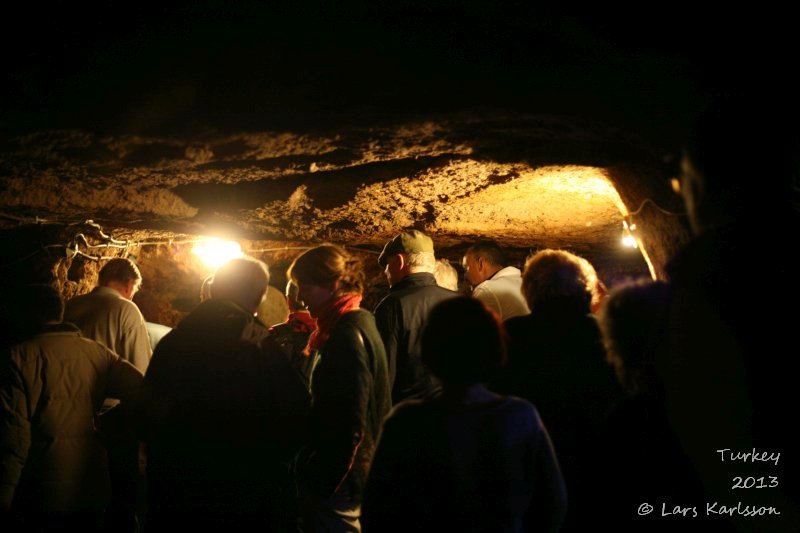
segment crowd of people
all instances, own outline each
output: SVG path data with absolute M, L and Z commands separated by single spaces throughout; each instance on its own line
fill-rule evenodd
M 326 244 L 304 251 L 289 267 L 282 323 L 263 325 L 270 275 L 265 263 L 249 257 L 230 260 L 202 285 L 202 302 L 152 348 L 144 318 L 131 299 L 141 284 L 141 273 L 129 258 L 110 259 L 100 271 L 97 288 L 66 303 L 50 285 L 28 286 L 21 293 L 19 319 L 32 334 L 4 350 L 0 364 L 0 522 L 3 530 L 164 531 L 179 528 L 323 532 L 393 531 L 588 531 L 606 527 L 618 531 L 790 531 L 797 526 L 797 480 L 785 474 L 796 466 L 797 437 L 784 417 L 791 373 L 780 350 L 793 321 L 776 310 L 737 306 L 738 286 L 745 276 L 786 274 L 786 266 L 749 261 L 739 232 L 750 231 L 743 200 L 752 190 L 728 177 L 735 169 L 717 163 L 734 128 L 725 114 L 710 112 L 686 148 L 681 186 L 695 239 L 671 262 L 669 282 L 642 281 L 608 292 L 589 261 L 564 250 L 540 250 L 529 257 L 520 271 L 494 240 L 471 244 L 461 260 L 469 294 L 458 293 L 458 272 L 435 256 L 433 239 L 418 230 L 404 230 L 387 243 L 378 259 L 391 288 L 373 311 L 363 309 L 364 267 L 342 247 Z M 732 470 L 718 450 L 779 453 L 781 458 Z M 729 482 L 737 475 L 778 481 L 768 490 L 732 493 Z M 775 336 L 754 330 L 755 313 L 773 313 Z M 773 216 L 793 225 L 789 209 L 773 205 Z M 738 508 L 739 512 L 708 512 L 707 502 Z M 740 500 L 762 512 L 747 516 Z

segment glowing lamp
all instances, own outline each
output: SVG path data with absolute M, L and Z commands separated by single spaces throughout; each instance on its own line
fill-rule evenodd
M 624 220 L 622 222 L 623 228 L 622 244 L 627 247 L 634 248 L 638 248 L 638 244 L 632 233 L 636 229 L 636 225 L 632 222 L 629 226 L 628 221 Z
M 219 239 L 209 239 L 193 244 L 192 253 L 196 255 L 209 267 L 215 269 L 231 259 L 243 256 L 240 244 L 233 241 L 226 241 Z

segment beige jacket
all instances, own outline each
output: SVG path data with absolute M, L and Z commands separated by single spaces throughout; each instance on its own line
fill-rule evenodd
M 99 343 L 85 338 L 70 324 L 47 325 L 43 333 L 0 354 L 0 510 L 10 509 L 14 499 L 31 500 L 43 512 L 67 513 L 72 511 L 104 508 L 109 496 L 109 483 L 105 448 L 99 438 L 94 424 L 95 416 L 107 396 L 124 402 L 134 402 L 143 378 L 141 372 Z

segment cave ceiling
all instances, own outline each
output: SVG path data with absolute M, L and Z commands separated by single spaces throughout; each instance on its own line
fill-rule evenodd
M 208 2 L 113 4 L 100 11 L 93 5 L 24 6 L 13 31 L 2 34 L 4 68 L 0 99 L 0 222 L 5 227 L 33 222 L 78 223 L 89 219 L 112 231 L 132 236 L 212 235 L 281 243 L 330 241 L 377 248 L 401 228 L 416 227 L 434 235 L 438 246 L 458 249 L 478 238 L 489 237 L 515 248 L 565 247 L 580 252 L 604 249 L 619 241 L 624 216 L 649 198 L 675 211 L 681 207 L 665 185 L 685 123 L 714 92 L 738 79 L 735 67 L 753 48 L 734 40 L 721 57 L 708 42 L 726 42 L 739 33 L 700 16 L 684 17 L 680 1 L 674 8 L 631 25 L 635 12 L 615 13 L 608 9 L 512 2 L 499 9 L 491 2 L 328 3 L 307 1 L 283 7 L 261 2 Z M 685 223 L 643 218 L 643 237 L 662 241 L 654 251 L 658 270 L 677 244 L 662 236 L 678 235 Z M 780 56 L 764 56 L 757 67 L 773 74 Z
M 100 136 L 79 129 L 36 133 L 14 139 L 2 155 L 3 188 L 0 192 L 0 204 L 6 215 L 69 222 L 90 218 L 106 226 L 282 241 L 325 241 L 380 244 L 401 228 L 416 227 L 436 235 L 444 245 L 482 237 L 494 237 L 507 244 L 532 247 L 593 246 L 618 233 L 622 218 L 621 201 L 609 179 L 607 167 L 650 157 L 621 133 L 595 133 L 587 126 L 544 117 L 477 119 L 473 116 L 399 125 L 303 134 L 284 132 L 246 132 L 188 137 Z

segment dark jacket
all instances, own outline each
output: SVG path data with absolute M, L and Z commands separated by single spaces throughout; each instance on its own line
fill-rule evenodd
M 423 272 L 411 274 L 390 288 L 390 293 L 379 304 L 375 311 L 376 322 L 385 346 L 388 361 L 393 403 L 397 403 L 405 399 L 430 395 L 437 388 L 434 381 L 421 361 L 421 341 L 422 333 L 431 309 L 440 302 L 459 295 L 454 292 L 438 286 L 433 275 Z
M 793 261 L 775 256 L 774 251 L 783 250 L 800 229 L 796 217 L 783 216 L 777 208 L 767 230 L 757 221 L 746 220 L 710 230 L 694 238 L 669 265 L 672 291 L 670 306 L 668 336 L 669 349 L 657 359 L 657 369 L 664 382 L 666 407 L 670 422 L 702 479 L 707 493 L 720 498 L 730 495 L 729 476 L 742 475 L 730 468 L 723 477 L 719 454 L 707 453 L 720 447 L 735 450 L 795 450 L 800 448 L 800 439 L 792 424 L 786 424 L 786 415 L 796 403 L 795 347 L 797 343 L 797 313 L 792 310 L 800 298 L 800 286 L 795 281 L 797 268 Z M 800 509 L 800 483 L 782 483 L 769 490 L 753 490 L 748 504 Z M 777 465 L 767 462 L 752 464 L 747 476 L 775 476 L 781 480 L 800 470 L 800 457 L 786 454 Z M 800 512 L 792 518 L 782 511 L 782 530 L 800 530 Z M 746 525 L 749 518 L 732 517 Z
M 611 408 L 624 395 L 606 361 L 600 333 L 595 318 L 578 309 L 535 309 L 531 315 L 511 318 L 505 322 L 508 338 L 508 363 L 501 380 L 497 385 L 497 391 L 517 395 L 535 404 L 548 428 L 561 465 L 570 499 L 570 503 L 564 531 L 582 531 L 589 526 L 593 516 L 586 506 L 591 504 L 592 496 L 586 488 L 594 477 L 592 473 L 596 463 L 596 448 L 602 421 Z
M 641 516 L 636 511 L 643 502 L 667 502 L 667 509 L 672 510 L 676 501 L 688 502 L 682 506 L 698 506 L 698 516 L 689 515 L 690 519 L 679 524 L 682 533 L 705 531 L 722 532 L 717 522 L 711 520 L 699 506 L 704 499 L 701 485 L 669 424 L 662 394 L 656 390 L 630 396 L 617 404 L 606 419 L 598 446 L 598 475 L 593 486 L 596 490 L 600 512 L 591 517 L 599 530 L 609 528 L 617 532 L 636 532 L 645 530 L 649 532 L 676 531 L 676 522 L 661 516 L 661 512 L 652 513 L 656 516 Z
M 163 521 L 183 516 L 198 518 L 253 517 L 268 511 L 266 502 L 272 500 L 275 506 L 283 505 L 276 494 L 288 494 L 290 487 L 286 463 L 296 452 L 302 441 L 309 401 L 308 393 L 288 360 L 268 337 L 267 329 L 250 314 L 232 302 L 213 298 L 202 303 L 159 343 L 145 377 L 140 409 L 144 436 L 147 445 L 151 511 L 161 512 Z
M 440 531 L 505 532 L 528 531 L 557 532 L 566 510 L 566 498 L 563 481 L 552 445 L 536 410 L 530 403 L 509 396 L 486 404 L 470 405 L 453 405 L 440 399 L 422 401 L 411 400 L 398 405 L 387 418 L 371 471 L 365 495 L 362 518 L 365 531 L 436 532 Z
M 382 423 L 391 406 L 386 358 L 383 344 L 371 313 L 362 309 L 344 314 L 333 327 L 329 339 L 319 352 L 319 359 L 313 371 L 311 382 L 312 399 L 310 444 L 298 458 L 299 478 L 322 498 L 327 497 L 338 491 L 359 502 Z

